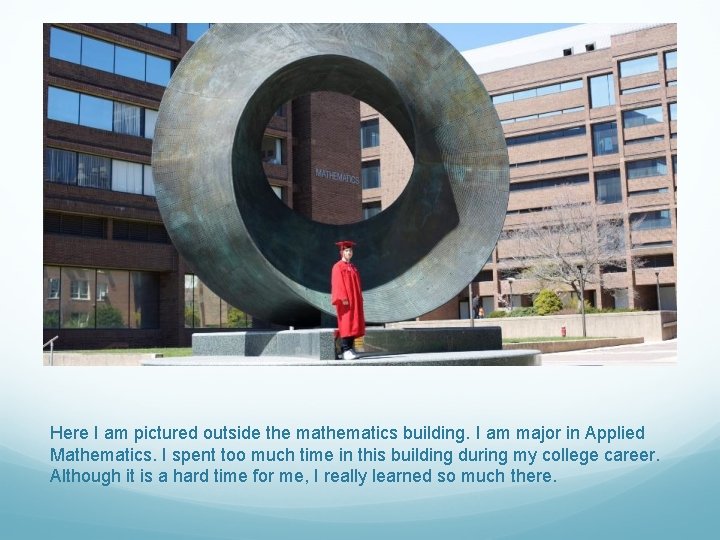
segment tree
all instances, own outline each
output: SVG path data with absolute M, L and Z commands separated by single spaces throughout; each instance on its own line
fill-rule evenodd
M 539 315 L 544 315 L 554 313 L 562 309 L 562 301 L 555 291 L 545 288 L 540 291 L 533 303 L 536 310 Z
M 522 267 L 521 277 L 537 280 L 543 284 L 558 284 L 570 287 L 579 296 L 582 316 L 583 336 L 586 336 L 585 305 L 584 291 L 587 284 L 600 282 L 604 268 L 625 269 L 627 265 L 625 250 L 625 230 L 623 218 L 600 215 L 596 206 L 586 202 L 574 202 L 569 199 L 567 190 L 563 190 L 563 194 L 548 208 L 541 213 L 543 221 L 519 229 L 508 231 L 504 237 L 515 265 Z

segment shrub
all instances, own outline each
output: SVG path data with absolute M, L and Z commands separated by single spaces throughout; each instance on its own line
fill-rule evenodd
M 505 317 L 507 316 L 507 312 L 503 310 L 496 310 L 491 312 L 488 316 L 488 318 L 500 318 Z
M 537 315 L 536 309 L 533 307 L 523 307 L 514 309 L 509 313 L 508 317 L 517 317 L 532 316 Z
M 549 289 L 542 289 L 534 300 L 533 305 L 538 315 L 545 315 L 555 313 L 561 310 L 563 306 L 560 298 L 557 293 Z

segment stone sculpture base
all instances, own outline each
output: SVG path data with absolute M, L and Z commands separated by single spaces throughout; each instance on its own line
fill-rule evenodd
M 328 329 L 273 331 L 249 331 L 222 333 L 193 333 L 192 347 L 194 356 L 144 361 L 142 365 L 540 365 L 540 352 L 535 350 L 503 351 L 500 327 L 464 328 L 393 329 L 372 328 L 367 329 L 359 359 L 352 361 L 336 360 L 334 330 Z

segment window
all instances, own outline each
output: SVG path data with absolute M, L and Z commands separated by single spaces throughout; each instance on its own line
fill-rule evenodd
M 79 93 L 53 87 L 48 87 L 48 108 L 47 115 L 49 119 L 76 124 L 79 122 Z
M 145 114 L 144 121 L 145 119 L 144 132 L 144 138 L 154 138 L 155 127 L 158 115 L 158 111 L 150 109 L 145 109 Z
M 51 32 L 50 57 L 60 59 L 90 67 L 104 71 L 164 86 L 169 82 L 171 71 L 171 64 L 170 60 L 96 39 L 52 27 Z
M 586 52 L 590 52 L 595 50 L 595 43 L 587 43 L 589 44 L 585 44 L 585 48 Z
M 551 111 L 535 114 L 514 118 L 506 119 L 501 121 L 502 124 L 506 124 L 520 122 L 542 118 L 577 112 L 580 112 L 584 110 L 584 106 L 575 107 L 566 109 Z
M 560 83 L 527 89 L 509 93 L 497 95 L 492 97 L 493 104 L 497 104 L 542 96 L 562 92 L 574 90 L 582 88 L 583 84 L 581 79 Z
M 80 109 L 79 124 L 84 126 L 111 131 L 113 128 L 113 101 L 84 94 L 80 94 Z
M 239 309 L 234 307 L 223 300 L 210 290 L 197 276 L 190 274 L 185 274 L 185 328 L 248 328 L 252 326 L 252 317 Z
M 622 194 L 620 172 L 619 170 L 614 170 L 610 171 L 595 172 L 596 190 L 596 199 L 599 204 L 608 204 L 620 202 L 622 199 Z
M 670 210 L 659 210 L 657 211 L 641 212 L 630 215 L 631 230 L 646 230 L 664 228 L 668 228 L 671 226 L 670 215 Z
M 263 162 L 277 165 L 284 164 L 283 151 L 283 139 L 274 137 L 264 136 L 262 142 L 261 153 Z
M 370 218 L 380 213 L 381 211 L 381 202 L 371 202 L 369 203 L 365 203 L 362 205 L 363 213 L 363 219 L 365 220 Z
M 367 161 L 362 163 L 361 175 L 362 181 L 362 189 L 371 189 L 380 187 L 380 160 L 375 160 L 373 161 Z
M 619 65 L 620 71 L 620 77 L 626 77 L 658 71 L 658 59 L 657 55 L 648 56 L 624 61 L 621 61 Z
M 510 191 L 519 191 L 539 189 L 583 184 L 589 182 L 589 177 L 586 173 L 585 174 L 577 175 L 557 178 L 538 180 L 526 182 L 518 182 L 510 184 Z
M 119 102 L 115 102 L 113 112 L 113 131 L 118 133 L 139 136 L 141 135 L 141 113 L 142 109 L 139 107 Z
M 677 51 L 669 51 L 664 54 L 665 69 L 677 69 Z
M 629 128 L 660 123 L 663 121 L 662 108 L 660 105 L 646 108 L 624 111 L 622 114 L 624 128 Z
M 210 25 L 209 23 L 187 23 L 187 39 L 191 41 L 196 41 L 209 29 Z
M 615 104 L 615 100 L 614 79 L 613 74 L 607 74 L 603 75 L 597 76 L 590 78 L 590 100 L 591 108 L 603 107 Z
M 668 106 L 669 111 L 669 115 L 670 121 L 676 121 L 677 119 L 677 103 L 670 103 Z
M 657 89 L 661 86 L 657 83 L 648 85 L 625 89 L 621 90 L 621 95 L 627 95 L 647 91 Z
M 107 219 L 93 216 L 86 216 L 75 214 L 69 214 L 54 212 L 44 212 L 43 218 L 43 234 L 57 234 L 98 238 L 102 239 L 106 237 L 107 225 Z
M 655 268 L 670 267 L 674 266 L 674 258 L 672 254 L 660 254 L 658 255 L 650 255 L 638 257 L 637 256 L 636 260 L 641 268 Z
M 657 176 L 662 176 L 667 174 L 666 158 L 655 158 L 630 162 L 626 163 L 627 179 L 633 179 Z
M 60 279 L 56 277 L 47 279 L 47 294 L 46 299 L 60 299 Z
M 45 181 L 60 183 L 154 196 L 155 194 L 154 180 L 151 166 L 85 154 L 50 148 L 46 148 L 45 157 Z
M 115 219 L 113 222 L 113 240 L 124 240 L 140 242 L 161 243 L 169 243 L 170 241 L 164 226 L 160 224 L 136 221 L 122 220 Z
M 70 285 L 70 298 L 77 300 L 90 300 L 89 285 L 89 281 L 85 280 L 71 280 Z
M 664 140 L 664 135 L 657 135 L 655 136 L 651 136 L 638 138 L 625 141 L 625 146 L 629 145 L 638 144 L 644 143 L 659 142 Z
M 561 130 L 557 130 L 510 138 L 505 139 L 508 146 L 513 146 L 541 142 L 558 139 L 585 135 L 586 131 L 584 126 L 580 126 Z
M 668 193 L 668 188 L 660 188 L 641 190 L 629 192 L 628 195 L 630 198 L 640 196 L 654 195 Z
M 379 121 L 377 118 L 361 122 L 361 149 L 379 146 L 380 142 L 379 129 Z
M 573 54 L 573 48 L 567 48 L 563 50 L 563 56 L 569 56 Z
M 604 123 L 592 125 L 593 150 L 595 156 L 617 153 L 618 151 L 618 147 L 617 126 L 616 122 Z

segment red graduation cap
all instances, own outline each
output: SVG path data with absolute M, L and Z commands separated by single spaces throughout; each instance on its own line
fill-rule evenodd
M 339 241 L 335 243 L 341 251 L 347 248 L 353 248 L 356 244 L 355 242 L 346 240 L 342 240 L 344 241 Z

